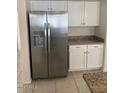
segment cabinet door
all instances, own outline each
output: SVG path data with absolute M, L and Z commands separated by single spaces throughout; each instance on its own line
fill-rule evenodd
M 87 49 L 86 45 L 78 45 L 80 46 L 76 45 L 78 46 L 70 46 L 69 50 L 70 50 L 69 54 L 70 52 L 69 60 L 70 58 L 69 62 L 70 61 L 69 65 L 70 63 L 69 70 L 72 71 L 81 70 L 85 69 L 86 65 L 86 56 L 85 51 L 86 53 L 86 47 Z
M 84 2 L 82 1 L 68 1 L 68 14 L 69 22 L 69 26 L 82 26 L 82 22 L 84 13 Z
M 51 7 L 51 11 L 67 11 L 68 1 L 51 1 L 50 5 Z
M 50 1 L 31 1 L 31 10 L 34 11 L 67 11 L 67 7 L 68 1 L 52 1 L 48 0 Z
M 88 45 L 87 59 L 87 69 L 97 68 L 102 67 L 103 59 L 103 44 L 99 44 L 101 45 Z
M 100 6 L 99 8 L 100 2 L 98 1 L 85 1 L 85 16 L 84 20 L 85 22 L 85 26 L 98 26 L 99 24 L 99 12 Z
M 31 9 L 31 11 L 49 11 L 50 9 L 50 1 L 30 1 Z

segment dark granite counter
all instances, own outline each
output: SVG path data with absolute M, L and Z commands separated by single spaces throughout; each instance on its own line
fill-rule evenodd
M 100 38 L 96 36 L 70 36 L 69 35 L 68 40 L 69 45 L 76 45 L 89 44 L 95 44 L 104 43 L 104 39 Z

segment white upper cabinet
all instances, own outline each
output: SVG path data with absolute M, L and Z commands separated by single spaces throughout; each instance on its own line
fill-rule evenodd
M 68 7 L 68 1 L 51 1 L 51 5 L 50 3 L 52 10 L 53 11 L 67 11 L 68 10 L 67 5 Z
M 84 13 L 84 5 L 83 7 L 84 3 L 85 2 L 79 1 L 69 1 L 68 4 L 68 15 L 69 19 L 68 17 L 69 22 L 69 26 L 82 26 L 82 22 Z
M 89 1 L 85 2 L 85 14 L 84 18 L 85 26 L 98 26 L 99 24 L 99 12 L 100 6 L 99 8 L 100 3 L 97 1 L 93 2 L 95 1 L 90 2 L 92 1 L 87 2 Z
M 30 1 L 31 12 L 32 11 L 46 11 L 50 10 L 49 5 L 50 7 L 50 2 L 48 1 Z
M 31 7 L 31 11 L 67 11 L 67 7 L 68 1 L 30 1 Z
M 99 11 L 100 7 L 98 6 L 100 6 L 100 2 L 98 1 L 68 1 L 68 5 L 69 19 L 69 26 L 98 26 L 99 24 Z
M 69 0 L 61 1 L 58 0 L 54 1 L 51 0 L 47 1 L 41 1 L 43 0 L 39 1 L 37 0 L 35 1 L 30 1 L 31 7 L 31 11 L 68 11 L 69 26 L 98 26 L 99 24 L 99 18 L 100 2 L 98 1 L 67 1 Z

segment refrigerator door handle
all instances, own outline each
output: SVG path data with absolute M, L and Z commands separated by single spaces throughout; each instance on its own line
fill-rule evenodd
M 48 22 L 48 53 L 50 53 L 50 24 Z
M 47 24 L 45 22 L 44 27 L 44 40 L 45 52 L 47 55 Z

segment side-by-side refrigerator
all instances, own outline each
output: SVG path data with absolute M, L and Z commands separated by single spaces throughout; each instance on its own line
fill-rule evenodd
M 67 56 L 68 50 L 68 37 L 67 39 L 68 31 L 68 13 L 64 11 L 58 12 L 51 11 L 47 12 L 30 12 L 29 15 L 29 33 L 30 47 L 31 65 L 32 79 L 47 78 L 62 77 L 67 75 L 68 69 L 68 54 Z

